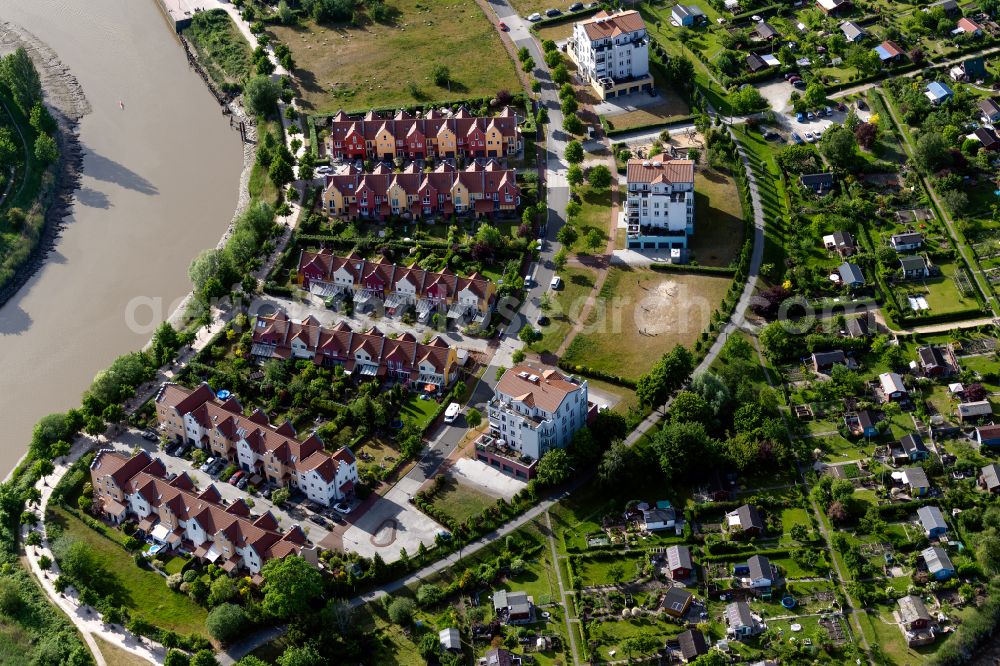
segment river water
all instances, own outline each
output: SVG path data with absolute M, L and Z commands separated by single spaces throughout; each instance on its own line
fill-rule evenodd
M 214 247 L 230 221 L 237 199 L 242 156 L 241 141 L 198 75 L 189 68 L 184 52 L 153 0 L 0 0 L 0 17 L 26 29 L 50 47 L 77 78 L 93 110 L 80 121 L 79 135 L 84 154 L 82 182 L 64 231 L 42 269 L 0 310 L 0 471 L 3 478 L 26 450 L 33 424 L 44 414 L 76 406 L 94 375 L 122 353 L 138 349 L 147 342 L 156 323 L 167 317 L 190 286 L 186 273 L 191 259 L 203 248 Z M 130 312 L 137 301 L 152 304 Z

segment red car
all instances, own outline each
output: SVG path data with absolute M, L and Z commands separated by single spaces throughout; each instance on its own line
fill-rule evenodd
M 499 23 L 499 28 L 503 31 L 508 31 L 509 29 L 506 23 L 502 22 Z
M 229 482 L 232 485 L 236 485 L 243 476 L 245 472 L 241 471 L 237 471 L 230 477 Z

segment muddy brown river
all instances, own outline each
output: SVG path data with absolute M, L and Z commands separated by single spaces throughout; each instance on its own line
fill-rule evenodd
M 153 0 L 0 0 L 0 19 L 22 27 L 49 46 L 79 82 L 91 109 L 79 122 L 79 137 L 84 153 L 82 182 L 64 231 L 42 269 L 0 310 L 0 422 L 5 425 L 0 441 L 0 478 L 6 475 L 26 450 L 33 424 L 45 414 L 75 406 L 94 375 L 118 355 L 144 346 L 157 322 L 167 317 L 188 289 L 187 266 L 200 249 L 215 246 L 230 221 L 237 200 L 242 158 L 241 141 L 198 75 L 189 68 L 184 52 Z

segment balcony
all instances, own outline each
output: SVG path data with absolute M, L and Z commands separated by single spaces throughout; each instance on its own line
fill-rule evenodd
M 483 434 L 475 441 L 476 458 L 481 461 L 517 478 L 531 479 L 534 475 L 537 460 L 529 456 L 524 455 L 515 449 L 506 445 L 505 441 L 491 434 Z

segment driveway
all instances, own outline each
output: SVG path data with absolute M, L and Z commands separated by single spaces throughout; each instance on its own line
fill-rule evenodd
M 421 542 L 428 547 L 433 545 L 436 534 L 444 528 L 411 504 L 410 500 L 423 483 L 408 476 L 402 479 L 384 496 L 378 499 L 370 509 L 358 518 L 356 522 L 345 530 L 342 538 L 345 550 L 356 552 L 365 557 L 372 558 L 377 552 L 385 562 L 397 561 L 403 548 L 411 555 L 416 553 Z
M 503 473 L 487 464 L 471 458 L 459 458 L 448 472 L 457 482 L 497 498 L 502 497 L 509 501 L 519 492 L 526 487 L 526 483 Z
M 307 519 L 312 512 L 304 507 L 287 506 L 281 509 L 262 496 L 254 496 L 226 482 L 214 479 L 194 466 L 186 459 L 170 456 L 159 450 L 158 444 L 144 440 L 137 431 L 128 431 L 117 436 L 104 448 L 113 448 L 129 456 L 137 448 L 141 448 L 163 462 L 168 472 L 179 474 L 186 472 L 201 491 L 214 484 L 225 502 L 230 503 L 243 499 L 252 503 L 251 513 L 255 517 L 269 511 L 277 518 L 281 529 L 286 530 L 296 524 L 300 525 L 311 542 L 318 543 L 327 537 L 329 531 Z

